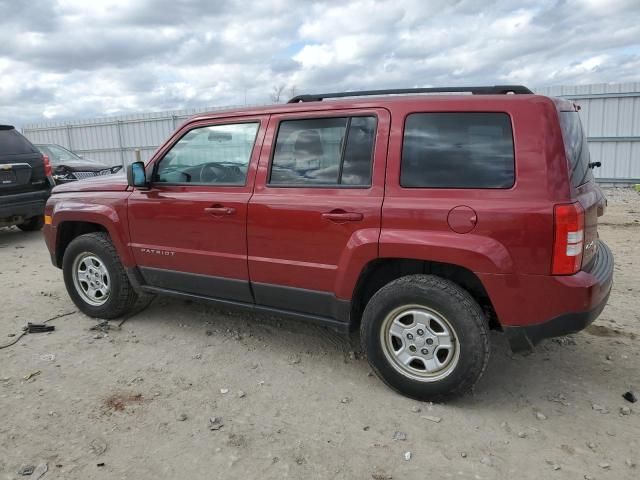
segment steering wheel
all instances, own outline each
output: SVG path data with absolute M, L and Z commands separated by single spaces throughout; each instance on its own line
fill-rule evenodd
M 225 168 L 218 164 L 208 163 L 201 166 L 199 174 L 199 181 L 202 183 L 214 183 L 224 179 L 226 175 Z

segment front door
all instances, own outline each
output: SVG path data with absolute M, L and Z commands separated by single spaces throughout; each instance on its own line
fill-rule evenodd
M 241 119 L 226 119 L 189 125 L 175 137 L 176 141 L 148 166 L 153 168 L 151 188 L 147 190 L 136 189 L 129 198 L 128 209 L 132 251 L 146 284 L 162 289 L 189 293 L 202 296 L 245 302 L 252 302 L 247 265 L 246 231 L 247 207 L 251 195 L 260 148 L 267 123 L 267 116 Z
M 347 288 L 343 293 L 342 286 L 351 284 L 345 275 L 351 275 L 361 263 L 377 256 L 382 201 L 384 193 L 384 171 L 390 114 L 384 109 L 370 109 L 365 111 L 355 110 L 282 114 L 271 116 L 259 166 L 254 194 L 249 203 L 248 230 L 249 271 L 256 303 L 266 306 L 335 318 L 340 316 L 340 296 L 351 298 Z

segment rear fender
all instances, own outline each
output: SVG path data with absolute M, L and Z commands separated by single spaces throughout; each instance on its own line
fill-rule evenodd
M 380 258 L 409 258 L 458 265 L 476 273 L 511 273 L 514 269 L 514 262 L 509 252 L 504 245 L 494 239 L 484 236 L 469 234 L 462 235 L 452 232 L 429 232 L 397 229 L 399 230 L 383 230 L 380 239 Z

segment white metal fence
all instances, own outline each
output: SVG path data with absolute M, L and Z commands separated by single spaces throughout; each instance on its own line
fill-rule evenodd
M 571 99 L 581 106 L 581 116 L 588 135 L 592 160 L 602 162 L 602 167 L 594 170 L 596 177 L 605 182 L 640 183 L 640 82 L 619 84 L 601 84 L 537 88 L 537 92 L 544 95 L 559 96 Z M 61 122 L 50 122 L 24 126 L 23 133 L 34 143 L 57 143 L 87 158 L 110 165 L 130 163 L 135 160 L 135 150 L 140 148 L 142 160 L 148 159 L 159 145 L 186 119 L 195 114 L 218 109 L 213 106 L 194 109 L 125 115 L 106 118 Z

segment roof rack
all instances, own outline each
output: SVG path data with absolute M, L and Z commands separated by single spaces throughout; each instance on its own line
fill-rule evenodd
M 496 85 L 494 86 L 460 87 L 444 87 L 422 88 L 400 89 L 387 89 L 345 92 L 341 92 L 318 94 L 308 94 L 295 96 L 287 102 L 291 103 L 321 101 L 324 99 L 363 96 L 396 95 L 405 94 L 440 93 L 457 93 L 468 92 L 477 95 L 523 94 L 534 94 L 531 90 L 524 86 L 520 85 Z

